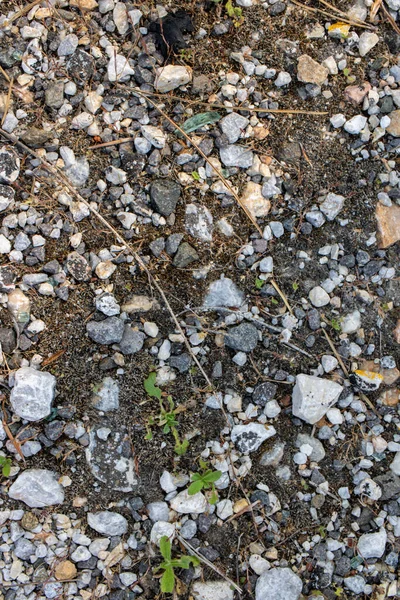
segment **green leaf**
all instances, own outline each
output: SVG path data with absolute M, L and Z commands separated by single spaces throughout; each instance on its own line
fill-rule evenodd
M 0 466 L 4 465 L 6 462 L 6 457 L 5 457 L 1 455 L 0 456 Z
M 160 582 L 161 592 L 166 593 L 172 593 L 174 589 L 175 583 L 175 577 L 174 573 L 173 568 L 169 566 L 165 570 L 161 578 Z
M 4 477 L 9 477 L 11 469 L 11 461 L 10 459 L 6 459 L 5 463 L 2 469 L 2 473 Z
M 161 396 L 162 392 L 160 388 L 155 386 L 156 376 L 157 376 L 156 372 L 151 372 L 147 378 L 144 382 L 144 388 L 148 395 L 152 397 L 157 397 L 155 398 L 161 399 Z
M 202 481 L 202 475 L 199 473 L 193 473 L 191 476 L 191 481 Z
M 200 491 L 203 487 L 203 481 L 199 480 L 200 481 L 196 481 L 191 484 L 188 489 L 188 494 L 190 495 L 194 495 Z
M 213 491 L 209 500 L 209 503 L 212 505 L 216 504 L 216 503 L 218 500 L 218 494 L 214 488 Z
M 190 133 L 206 125 L 215 123 L 221 119 L 221 115 L 215 111 L 210 111 L 208 112 L 200 113 L 186 120 L 181 127 L 185 133 Z
M 263 286 L 265 282 L 265 281 L 258 278 L 256 278 L 255 282 L 255 286 L 257 289 L 261 289 Z
M 184 555 L 183 554 L 177 562 L 180 564 L 175 565 L 179 568 L 185 569 L 189 569 L 192 563 L 195 567 L 198 563 L 199 565 L 199 561 L 196 557 Z
M 169 561 L 171 558 L 171 543 L 168 537 L 164 535 L 165 536 L 162 536 L 159 543 L 160 549 L 161 555 L 162 553 L 163 558 Z
M 209 483 L 213 483 L 219 480 L 222 474 L 222 472 L 220 471 L 208 471 L 203 477 L 203 481 Z
M 200 181 L 200 176 L 198 172 L 197 171 L 193 171 L 191 174 L 194 180 L 195 179 L 196 181 Z
M 200 458 L 199 461 L 200 468 L 203 470 L 206 470 L 208 467 L 208 463 Z

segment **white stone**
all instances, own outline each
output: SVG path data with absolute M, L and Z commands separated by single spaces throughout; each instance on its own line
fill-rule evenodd
M 95 272 L 99 279 L 104 280 L 108 279 L 115 271 L 118 268 L 115 264 L 110 261 L 99 262 L 95 269 Z
M 157 75 L 155 85 L 157 91 L 161 93 L 165 93 L 188 83 L 192 77 L 192 70 L 188 67 L 177 65 L 169 65 L 157 69 Z
M 11 242 L 2 234 L 0 234 L 0 254 L 8 254 L 11 250 Z
M 144 332 L 150 337 L 155 338 L 157 337 L 159 330 L 158 326 L 153 322 L 145 322 L 143 325 Z
M 330 300 L 329 294 L 320 286 L 315 286 L 309 293 L 309 298 L 311 302 L 314 306 L 318 308 L 329 304 Z
M 378 531 L 380 532 L 372 533 L 368 533 L 364 534 L 359 538 L 357 547 L 359 552 L 363 558 L 367 559 L 372 558 L 378 558 L 382 557 L 384 553 L 387 540 L 387 535 L 386 530 L 383 528 Z
M 320 420 L 326 413 L 337 401 L 343 389 L 339 384 L 329 380 L 303 374 L 296 376 L 296 384 L 293 390 L 292 399 L 292 414 L 310 424 L 313 424 Z
M 321 359 L 321 363 L 323 368 L 326 373 L 328 373 L 336 369 L 338 365 L 338 361 L 337 360 L 334 356 L 330 355 L 323 355 Z
M 275 435 L 276 431 L 274 427 L 270 426 L 265 426 L 260 423 L 250 423 L 246 425 L 236 425 L 232 428 L 231 435 L 232 442 L 236 445 L 239 451 L 247 454 L 257 450 L 265 440 Z
M 89 526 L 102 535 L 111 536 L 119 536 L 125 534 L 128 529 L 128 522 L 123 516 L 118 513 L 109 511 L 101 511 L 103 512 L 92 513 L 88 513 L 87 518 Z
M 342 209 L 344 205 L 345 198 L 343 196 L 332 193 L 329 193 L 324 201 L 320 205 L 320 209 L 324 214 L 329 221 L 333 221 Z
M 208 503 L 204 495 L 200 492 L 193 495 L 188 494 L 187 490 L 184 490 L 171 500 L 171 508 L 177 512 L 183 514 L 200 514 L 206 511 Z
M 274 568 L 263 573 L 256 582 L 255 596 L 256 600 L 298 600 L 302 590 L 302 582 L 299 576 L 294 573 L 290 568 Z
M 220 307 L 240 308 L 244 301 L 244 294 L 231 279 L 225 277 L 211 283 L 209 287 L 202 306 L 203 309 L 214 309 Z
M 131 75 L 134 75 L 134 69 L 130 65 L 127 58 L 125 56 L 112 52 L 110 58 L 107 69 L 108 77 L 110 82 L 120 81 L 124 81 L 128 79 Z
M 170 523 L 165 521 L 157 521 L 152 527 L 150 535 L 150 539 L 152 543 L 158 545 L 160 540 L 163 536 L 167 536 L 171 541 L 174 537 L 175 533 L 175 524 Z
M 78 546 L 75 550 L 71 555 L 71 560 L 75 562 L 86 561 L 90 559 L 91 558 L 91 554 L 89 550 L 84 546 Z
M 20 417 L 29 421 L 38 421 L 50 415 L 55 392 L 56 379 L 52 374 L 29 367 L 22 367 L 15 372 L 15 383 L 10 395 L 10 402 L 14 412 Z
M 281 71 L 276 79 L 274 83 L 276 87 L 283 87 L 291 83 L 292 79 L 290 74 L 288 72 L 282 71 Z
M 231 516 L 233 515 L 233 505 L 231 500 L 229 499 L 223 499 L 217 503 L 217 514 L 220 519 L 225 520 Z
M 259 268 L 261 273 L 272 273 L 273 271 L 273 258 L 270 256 L 264 258 L 260 261 Z
M 390 468 L 396 475 L 400 476 L 400 452 L 397 452 L 394 459 L 391 464 L 390 467 Z
M 364 57 L 379 41 L 379 36 L 375 33 L 369 32 L 365 32 L 360 35 L 359 41 L 359 50 L 360 56 Z
M 90 92 L 89 92 L 84 101 L 85 106 L 90 113 L 95 114 L 100 108 L 103 101 L 103 97 L 98 94 L 94 91 Z
M 234 144 L 242 135 L 249 123 L 249 119 L 237 113 L 231 113 L 222 118 L 219 124 L 222 131 L 227 137 L 230 144 Z
M 194 600 L 234 600 L 234 591 L 228 582 L 222 581 L 210 581 L 204 582 L 196 581 L 193 585 L 191 591 Z
M 257 575 L 261 575 L 266 571 L 270 569 L 270 563 L 265 559 L 261 556 L 257 554 L 252 554 L 249 560 L 249 564 L 252 569 Z
M 343 333 L 349 334 L 354 333 L 360 329 L 361 325 L 361 316 L 360 311 L 356 310 L 344 317 L 341 322 L 341 329 Z
M 161 129 L 154 126 L 149 125 L 145 125 L 141 127 L 143 136 L 156 148 L 164 148 L 166 141 L 166 136 Z
M 57 480 L 55 474 L 51 471 L 43 469 L 29 469 L 22 472 L 11 486 L 9 490 L 9 497 L 15 500 L 20 500 L 32 508 L 42 508 L 63 503 L 64 499 L 64 492 Z
M 367 122 L 367 118 L 362 115 L 356 115 L 350 119 L 345 122 L 344 127 L 345 131 L 353 135 L 359 134 L 361 131 L 365 126 Z
M 330 122 L 331 124 L 335 129 L 338 128 L 342 127 L 346 121 L 346 117 L 343 114 L 339 113 L 334 115 L 330 118 Z
M 116 2 L 113 12 L 113 19 L 118 31 L 119 35 L 124 35 L 128 32 L 129 26 L 129 21 L 128 21 L 126 5 L 122 2 Z
M 333 425 L 342 424 L 344 419 L 339 409 L 337 408 L 332 408 L 327 411 L 326 415 L 328 419 Z

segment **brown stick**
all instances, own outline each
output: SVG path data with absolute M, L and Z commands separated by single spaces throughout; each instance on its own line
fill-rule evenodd
M 136 138 L 129 137 L 127 138 L 121 138 L 116 140 L 112 140 L 108 142 L 105 142 L 100 144 L 89 146 L 88 149 L 98 149 L 115 145 L 117 145 L 128 142 L 132 141 Z

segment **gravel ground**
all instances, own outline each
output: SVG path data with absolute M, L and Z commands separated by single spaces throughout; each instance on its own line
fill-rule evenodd
M 10 0 L 0 4 L 0 600 L 180 598 L 190 600 L 400 599 L 398 565 L 400 546 L 400 170 L 400 1 L 394 0 L 343 2 L 339 8 L 318 0 L 306 4 L 280 0 L 204 0 L 167 4 L 106 0 Z M 168 551 L 176 562 L 170 587 L 163 576 Z

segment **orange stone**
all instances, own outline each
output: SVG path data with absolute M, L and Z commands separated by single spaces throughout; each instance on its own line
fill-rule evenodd
M 400 240 L 400 206 L 396 205 L 393 205 L 389 207 L 378 203 L 376 210 L 376 215 L 379 237 L 379 248 L 386 248 Z
M 71 579 L 74 579 L 77 573 L 77 570 L 74 564 L 70 561 L 66 560 L 58 564 L 55 568 L 55 576 L 58 581 L 63 581 Z
M 400 401 L 400 390 L 395 388 L 393 388 L 383 392 L 379 398 L 382 403 L 386 406 L 388 406 L 392 407 L 397 405 Z

